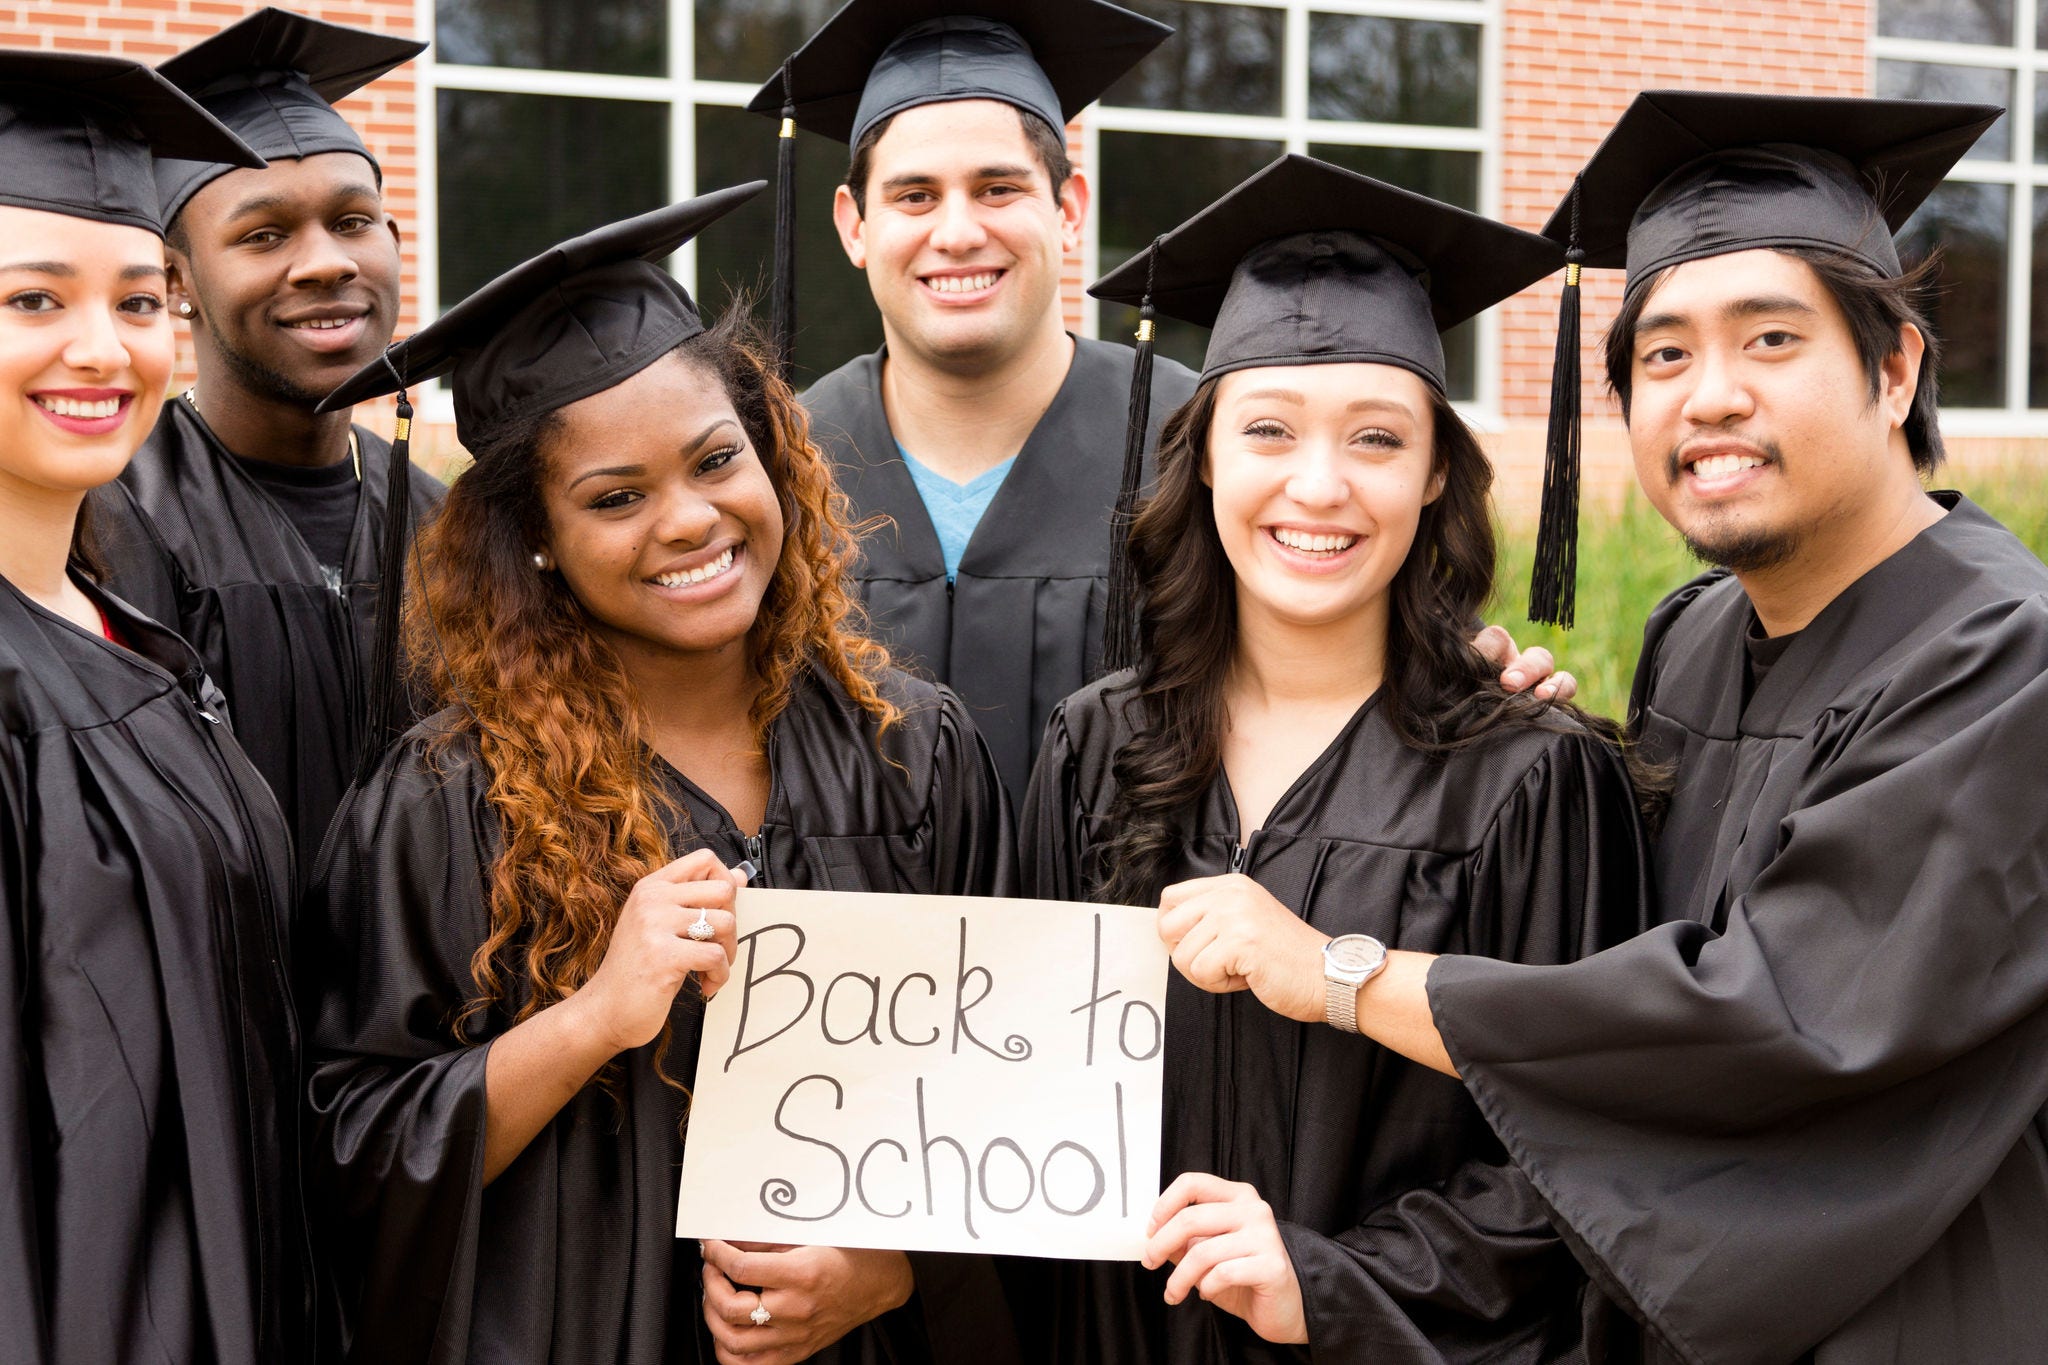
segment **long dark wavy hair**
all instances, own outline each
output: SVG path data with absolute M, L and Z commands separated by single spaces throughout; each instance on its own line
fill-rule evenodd
M 1131 680 L 1114 689 L 1135 732 L 1111 761 L 1117 790 L 1107 816 L 1112 833 L 1089 872 L 1106 901 L 1151 905 L 1172 876 L 1181 851 L 1180 822 L 1206 792 L 1221 767 L 1225 683 L 1239 635 L 1235 575 L 1216 531 L 1212 495 L 1202 476 L 1220 378 L 1212 377 L 1165 423 L 1158 446 L 1158 488 L 1134 520 L 1130 536 L 1134 576 L 1142 597 L 1138 665 Z M 1441 494 L 1423 507 L 1414 543 L 1390 585 L 1389 634 L 1380 700 L 1382 715 L 1402 743 L 1425 754 L 1443 755 L 1474 745 L 1505 726 L 1582 727 L 1620 743 L 1619 726 L 1571 708 L 1504 691 L 1493 666 L 1470 643 L 1493 586 L 1496 544 L 1489 500 L 1493 472 L 1475 437 L 1445 398 L 1431 388 L 1433 475 L 1443 481 Z
M 547 528 L 541 486 L 560 414 L 550 414 L 479 441 L 475 463 L 456 480 L 440 513 L 422 536 L 422 566 L 412 584 L 405 616 L 407 656 L 423 666 L 427 691 L 461 713 L 439 744 L 470 738 L 489 772 L 488 799 L 501 821 L 505 843 L 489 876 L 490 930 L 471 962 L 477 992 L 457 1024 L 458 1034 L 495 1006 L 521 1020 L 581 988 L 602 962 L 619 908 L 635 882 L 674 857 L 664 818 L 672 809 L 654 770 L 638 697 L 620 662 L 558 574 L 537 572 L 528 556 Z M 683 343 L 674 354 L 720 381 L 774 486 L 786 528 L 781 554 L 748 642 L 750 666 L 762 685 L 749 717 L 759 736 L 790 703 L 807 669 L 825 671 L 885 730 L 898 714 L 880 688 L 889 653 L 863 633 L 864 619 L 849 576 L 856 549 L 847 509 L 792 391 L 777 375 L 742 304 L 735 303 L 715 327 Z

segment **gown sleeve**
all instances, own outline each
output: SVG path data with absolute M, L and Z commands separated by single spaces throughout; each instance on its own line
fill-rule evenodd
M 1316 1361 L 1465 1361 L 1549 1358 L 1550 1349 L 1580 1332 L 1580 1300 L 1586 1277 L 1550 1223 L 1548 1207 L 1504 1152 L 1465 1161 L 1441 1184 L 1404 1191 L 1370 1213 L 1361 1224 L 1329 1236 L 1288 1222 L 1280 1230 L 1301 1287 L 1311 1344 L 1303 1357 Z M 1530 962 L 1567 962 L 1638 933 L 1650 893 L 1648 855 L 1628 778 L 1616 750 L 1588 734 L 1558 735 L 1494 819 L 1471 863 L 1468 941 L 1493 957 Z
M 933 784 L 929 799 L 937 863 L 932 883 L 943 894 L 1003 897 L 1018 895 L 1017 852 L 1009 798 L 988 749 L 960 699 L 949 689 L 942 689 L 933 764 Z
M 374 1321 L 397 1358 L 421 1361 L 458 1359 L 469 1343 L 469 1295 L 461 1292 L 475 1261 L 481 1204 L 487 1046 L 459 1046 L 449 1025 L 469 997 L 469 955 L 487 934 L 482 875 L 491 855 L 481 796 L 460 765 L 444 777 L 413 740 L 398 744 L 374 776 L 349 792 L 335 819 L 305 899 L 299 971 L 307 1027 L 310 1118 L 309 1185 L 324 1199 L 322 1240 L 347 1302 L 360 1297 L 359 1318 Z
M 1821 718 L 1772 862 L 1729 906 L 1721 934 L 1695 922 L 1670 923 L 1575 966 L 1537 968 L 1446 956 L 1427 982 L 1436 1024 L 1469 1089 L 1520 1165 L 1616 1294 L 1685 1360 L 1799 1358 L 1896 1283 L 1996 1180 L 2041 1182 L 2042 1107 L 2048 1100 L 2048 807 L 2041 790 L 2041 736 L 2048 733 L 2048 603 L 2036 598 L 1966 617 L 1938 648 L 1921 649 L 1867 705 Z M 1951 1268 L 1957 1283 L 2006 1281 L 2041 1261 L 2040 1248 L 2015 1245 L 1987 1207 L 1977 1251 Z
M 1077 791 L 1077 751 L 1067 718 L 1067 703 L 1058 705 L 1048 722 L 1027 791 L 1020 820 L 1022 895 L 1040 899 L 1082 901 L 1089 897 L 1079 860 L 1083 846 L 1078 825 L 1084 810 Z
M 25 1030 L 30 1008 L 29 915 L 32 904 L 25 824 L 28 815 L 21 744 L 10 730 L 0 730 L 0 908 L 5 914 L 5 937 L 0 939 L 0 1065 L 6 1068 L 0 1079 L 0 1179 L 0 1316 L 23 1361 L 44 1362 L 52 1358 L 42 1251 L 44 1237 L 39 1210 L 34 1154 L 49 1120 L 32 1102 L 37 1090 L 35 1051 Z

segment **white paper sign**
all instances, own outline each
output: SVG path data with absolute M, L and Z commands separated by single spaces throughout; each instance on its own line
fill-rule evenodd
M 1045 901 L 743 889 L 737 897 L 738 954 L 732 979 L 708 1006 L 686 1137 L 677 1235 L 777 1243 L 1130 1260 L 1140 1255 L 1146 1218 L 1158 1195 L 1164 1000 L 1169 962 L 1151 910 Z

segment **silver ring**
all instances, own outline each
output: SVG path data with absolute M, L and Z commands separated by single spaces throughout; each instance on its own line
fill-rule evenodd
M 699 916 L 687 929 L 688 936 L 697 941 L 708 941 L 716 936 L 716 928 L 708 919 L 708 912 L 701 907 Z
M 773 1314 L 765 1307 L 765 1301 L 760 1301 L 751 1312 L 749 1316 L 752 1323 L 758 1327 L 765 1327 L 773 1321 Z

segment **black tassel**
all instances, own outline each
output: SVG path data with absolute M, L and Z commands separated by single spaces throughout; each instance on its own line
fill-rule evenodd
M 1158 238 L 1152 245 L 1136 340 L 1123 461 L 1118 495 L 1111 522 L 1112 552 L 1104 646 L 1104 672 L 1113 672 L 1137 666 L 1139 647 L 1139 606 L 1130 549 L 1130 532 L 1143 479 L 1144 452 L 1150 433 L 1150 399 L 1153 364 L 1155 319 L 1152 297 L 1152 280 L 1159 250 Z
M 361 719 L 355 780 L 363 781 L 374 771 L 389 744 L 411 724 L 410 696 L 401 675 L 400 624 L 403 604 L 405 560 L 411 535 L 409 442 L 413 411 L 400 376 L 387 351 L 384 362 L 400 385 L 397 394 L 397 417 L 387 473 L 385 519 L 378 557 L 377 599 L 373 652 L 364 688 L 365 704 Z
M 1565 284 L 1562 293 L 1554 355 L 1551 400 L 1546 440 L 1543 493 L 1531 582 L 1528 615 L 1532 621 L 1571 628 L 1574 622 L 1581 460 L 1580 280 L 1583 257 L 1579 244 L 1579 181 L 1575 178 L 1571 193 L 1571 221 Z
M 776 216 L 773 262 L 771 323 L 778 373 L 785 382 L 791 382 L 796 325 L 795 262 L 795 181 L 796 130 L 788 64 L 783 67 L 784 99 L 777 145 Z

